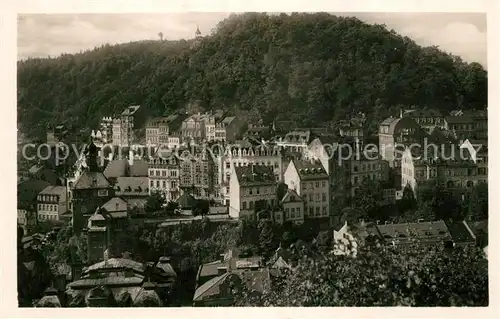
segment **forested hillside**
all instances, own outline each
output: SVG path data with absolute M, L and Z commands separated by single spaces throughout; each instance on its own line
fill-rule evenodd
M 157 115 L 184 107 L 187 103 L 197 101 L 207 109 L 217 108 L 248 110 L 252 118 L 262 117 L 266 123 L 276 118 L 292 119 L 299 125 L 316 125 L 320 122 L 332 123 L 353 113 L 364 111 L 373 127 L 377 121 L 391 113 L 396 114 L 400 106 L 435 107 L 446 113 L 455 108 L 485 108 L 487 101 L 487 72 L 477 63 L 465 63 L 460 58 L 444 53 L 433 47 L 423 48 L 381 25 L 368 25 L 354 18 L 337 17 L 326 13 L 269 16 L 258 12 L 232 16 L 221 22 L 212 35 L 206 37 L 198 47 L 191 49 L 191 41 L 148 41 L 101 47 L 79 54 L 47 59 L 33 59 L 18 62 L 18 115 L 22 130 L 32 136 L 44 133 L 46 125 L 60 121 L 73 126 L 97 125 L 99 117 L 120 112 L 126 105 L 139 104 L 147 107 L 152 115 Z

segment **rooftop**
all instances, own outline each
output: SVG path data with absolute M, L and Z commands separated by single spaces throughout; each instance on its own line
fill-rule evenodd
M 253 165 L 247 166 L 235 167 L 238 182 L 240 186 L 247 186 L 268 185 L 275 184 L 276 181 L 272 167 Z
M 293 162 L 301 180 L 307 180 L 324 179 L 329 177 L 320 161 L 316 161 L 314 162 L 302 160 L 293 160 Z
M 451 240 L 451 235 L 444 221 L 435 221 L 433 222 L 407 223 L 396 224 L 376 225 L 376 227 L 380 235 L 386 240 L 397 240 L 403 243 L 408 243 L 413 240 L 426 241 L 434 242 L 433 241 Z
M 110 184 L 106 177 L 100 172 L 84 171 L 83 173 L 76 182 L 73 189 L 96 189 L 109 188 Z
M 62 186 L 48 186 L 42 190 L 39 194 L 42 195 L 53 195 L 66 196 L 66 187 Z
M 148 177 L 117 177 L 116 182 L 115 189 L 117 194 L 122 196 L 126 195 L 141 196 L 149 196 L 149 181 Z
M 127 116 L 134 115 L 140 107 L 140 105 L 136 105 L 134 106 L 130 106 L 125 109 L 122 113 L 121 115 L 123 116 Z
M 225 119 L 221 122 L 224 123 L 226 125 L 230 124 L 236 117 L 232 116 L 231 116 L 224 118 Z

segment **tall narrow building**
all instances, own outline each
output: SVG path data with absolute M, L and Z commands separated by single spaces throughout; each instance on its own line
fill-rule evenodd
M 99 148 L 91 141 L 86 150 L 86 166 L 87 166 L 72 187 L 73 203 L 72 221 L 74 233 L 78 234 L 83 230 L 88 221 L 88 218 L 94 213 L 97 208 L 101 206 L 113 197 L 113 188 L 111 184 L 101 171 L 98 161 Z

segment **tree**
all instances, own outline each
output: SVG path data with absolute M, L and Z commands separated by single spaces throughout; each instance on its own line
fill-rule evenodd
M 165 203 L 165 199 L 164 198 L 160 192 L 154 192 L 147 198 L 145 206 L 145 210 L 147 213 L 151 213 L 156 212 L 162 209 L 163 204 Z
M 379 216 L 376 216 L 376 211 L 382 198 L 382 190 L 381 185 L 379 182 L 367 179 L 362 182 L 361 186 L 357 189 L 353 201 L 354 207 L 360 209 L 367 216 L 373 216 L 376 220 Z
M 176 215 L 177 210 L 179 206 L 180 205 L 176 202 L 170 201 L 169 200 L 165 208 L 165 210 L 166 214 L 170 216 Z
M 480 183 L 473 187 L 470 198 L 467 202 L 466 206 L 468 218 L 474 221 L 488 219 L 488 183 Z
M 289 274 L 278 290 L 268 289 L 262 298 L 265 306 L 484 306 L 488 305 L 488 272 L 487 261 L 480 250 L 473 248 L 457 248 L 449 253 L 440 245 L 434 247 L 416 245 L 407 249 L 364 246 L 356 258 L 345 256 L 335 256 L 331 254 L 321 254 L 303 253 L 302 256 L 310 256 L 299 260 L 296 270 Z M 258 305 L 254 302 L 239 298 L 238 305 Z
M 192 212 L 193 216 L 197 216 L 199 215 L 204 216 L 208 214 L 210 209 L 210 203 L 208 200 L 200 199 L 201 200 L 197 200 L 192 210 Z
M 274 235 L 271 221 L 270 221 L 266 219 L 261 219 L 263 220 L 260 220 L 258 225 L 259 235 L 258 244 L 259 242 L 259 250 L 264 256 L 268 256 L 273 249 L 274 247 Z

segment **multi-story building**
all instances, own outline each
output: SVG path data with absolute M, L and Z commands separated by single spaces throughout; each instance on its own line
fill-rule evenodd
M 484 140 L 488 139 L 488 120 L 486 111 L 462 111 L 453 113 L 454 115 L 447 116 L 444 120 L 444 127 L 446 130 L 453 131 L 457 137 L 458 141 L 463 141 L 467 139 Z
M 304 200 L 298 195 L 296 191 L 292 189 L 288 189 L 284 196 L 280 201 L 282 208 L 273 212 L 274 218 L 274 222 L 281 224 L 285 222 L 291 222 L 297 224 L 303 223 L 304 219 Z
M 67 198 L 66 187 L 62 186 L 49 186 L 42 190 L 37 197 L 37 213 L 39 221 L 48 221 L 48 222 L 61 220 L 61 216 L 67 211 Z
M 45 181 L 37 180 L 32 180 L 28 179 L 28 180 L 21 182 L 17 184 L 17 206 L 18 226 L 22 228 L 25 235 L 31 232 L 37 223 L 37 196 L 42 190 L 51 185 Z
M 296 152 L 302 152 L 306 150 L 308 146 L 311 141 L 312 136 L 310 130 L 295 130 L 288 133 L 282 138 L 281 137 L 276 140 L 276 144 L 284 149 Z
M 157 191 L 164 195 L 167 201 L 176 201 L 180 194 L 180 170 L 179 161 L 175 156 L 171 155 L 167 157 L 162 156 L 154 157 L 149 160 L 148 170 L 149 170 L 149 191 L 150 193 Z
M 455 145 L 451 145 L 443 150 L 444 154 L 438 154 L 438 158 L 432 157 L 425 157 L 420 153 L 416 153 L 408 148 L 404 152 L 401 163 L 401 172 L 402 170 L 401 181 L 402 187 L 410 186 L 415 192 L 420 183 L 431 180 L 435 180 L 441 185 L 452 191 L 465 197 L 469 196 L 470 189 L 479 183 L 487 183 L 487 159 L 487 153 L 482 152 L 480 156 L 481 160 L 474 161 L 471 157 L 467 149 L 459 147 Z
M 102 135 L 102 139 L 104 144 L 113 142 L 112 141 L 113 135 L 113 119 L 110 117 L 103 117 L 100 124 L 100 130 Z
M 207 114 L 204 119 L 205 121 L 205 125 L 204 123 L 205 129 L 205 137 L 206 141 L 210 142 L 215 141 L 216 133 L 215 135 L 216 127 L 216 121 L 215 116 L 211 114 Z
M 252 138 L 259 141 L 264 140 L 269 140 L 274 132 L 272 130 L 269 126 L 257 125 L 250 125 L 249 123 L 248 128 L 244 134 L 245 139 L 246 138 Z
M 71 189 L 73 205 L 72 223 L 74 232 L 78 234 L 86 227 L 88 218 L 94 213 L 97 208 L 101 206 L 114 196 L 113 187 L 110 182 L 101 171 L 98 165 L 98 156 L 99 150 L 92 141 L 88 146 L 86 152 L 86 161 L 87 167 L 81 174 L 73 185 L 69 185 Z
M 203 148 L 196 150 L 195 148 L 192 153 L 187 149 L 178 151 L 180 154 L 179 163 L 180 182 L 179 187 L 183 192 L 191 193 L 195 198 L 209 198 L 213 191 L 214 186 L 213 179 L 213 168 L 214 164 L 213 160 L 204 146 Z
M 238 117 L 232 116 L 228 116 L 222 120 L 222 122 L 216 124 L 215 133 L 215 140 L 217 141 L 231 143 L 235 142 L 237 139 L 243 132 L 246 128 L 244 124 Z
M 400 167 L 401 155 L 405 147 L 414 144 L 424 145 L 424 140 L 427 135 L 414 119 L 409 116 L 401 116 L 397 118 L 391 117 L 382 122 L 379 128 L 379 152 L 383 160 L 388 161 L 390 166 L 399 169 Z
M 176 133 L 173 133 L 169 136 L 168 137 L 167 147 L 170 149 L 176 149 L 180 148 L 181 144 L 181 136 L 178 132 L 174 132 Z
M 174 114 L 166 117 L 155 118 L 149 121 L 146 126 L 146 143 L 154 146 L 159 145 L 165 146 L 169 144 L 171 135 L 175 136 L 176 132 L 179 128 L 182 122 L 186 117 L 185 115 Z
M 231 171 L 230 184 L 230 191 L 229 214 L 232 218 L 246 218 L 252 220 L 256 219 L 256 211 L 268 208 L 273 207 L 277 204 L 276 191 L 276 181 L 272 167 L 253 165 L 248 166 L 233 166 Z
M 444 117 L 438 110 L 432 109 L 426 109 L 422 110 L 418 109 L 412 109 L 411 110 L 407 110 L 402 114 L 408 116 L 414 119 L 416 123 L 420 125 L 421 128 L 429 134 L 431 133 L 433 129 L 437 127 L 440 128 L 445 128 L 445 124 Z
M 119 118 L 115 118 L 112 125 L 113 127 L 113 144 L 120 146 L 128 146 L 133 144 L 135 140 L 134 130 L 139 127 L 143 123 L 145 116 L 145 108 L 139 105 L 127 107 L 121 114 Z
M 312 160 L 308 161 L 302 160 L 292 160 L 288 166 L 284 176 L 284 181 L 290 189 L 294 190 L 304 201 L 304 217 L 313 219 L 320 218 L 330 218 L 331 204 L 329 176 L 319 160 Z
M 253 146 L 249 141 L 236 141 L 235 143 L 227 146 L 222 156 L 216 158 L 216 162 L 218 166 L 218 174 L 216 182 L 220 187 L 220 192 L 221 198 L 226 205 L 228 204 L 230 197 L 230 178 L 233 167 L 240 167 L 254 165 L 269 167 L 271 168 L 276 182 L 283 180 L 284 165 L 280 148 L 273 144 Z
M 199 143 L 207 138 L 206 123 L 210 123 L 210 118 L 213 118 L 213 116 L 207 113 L 199 113 L 192 115 L 183 121 L 181 131 L 182 141 L 188 143 Z M 213 125 L 213 136 L 215 139 L 215 119 Z M 209 124 L 209 127 L 212 127 L 211 124 Z

